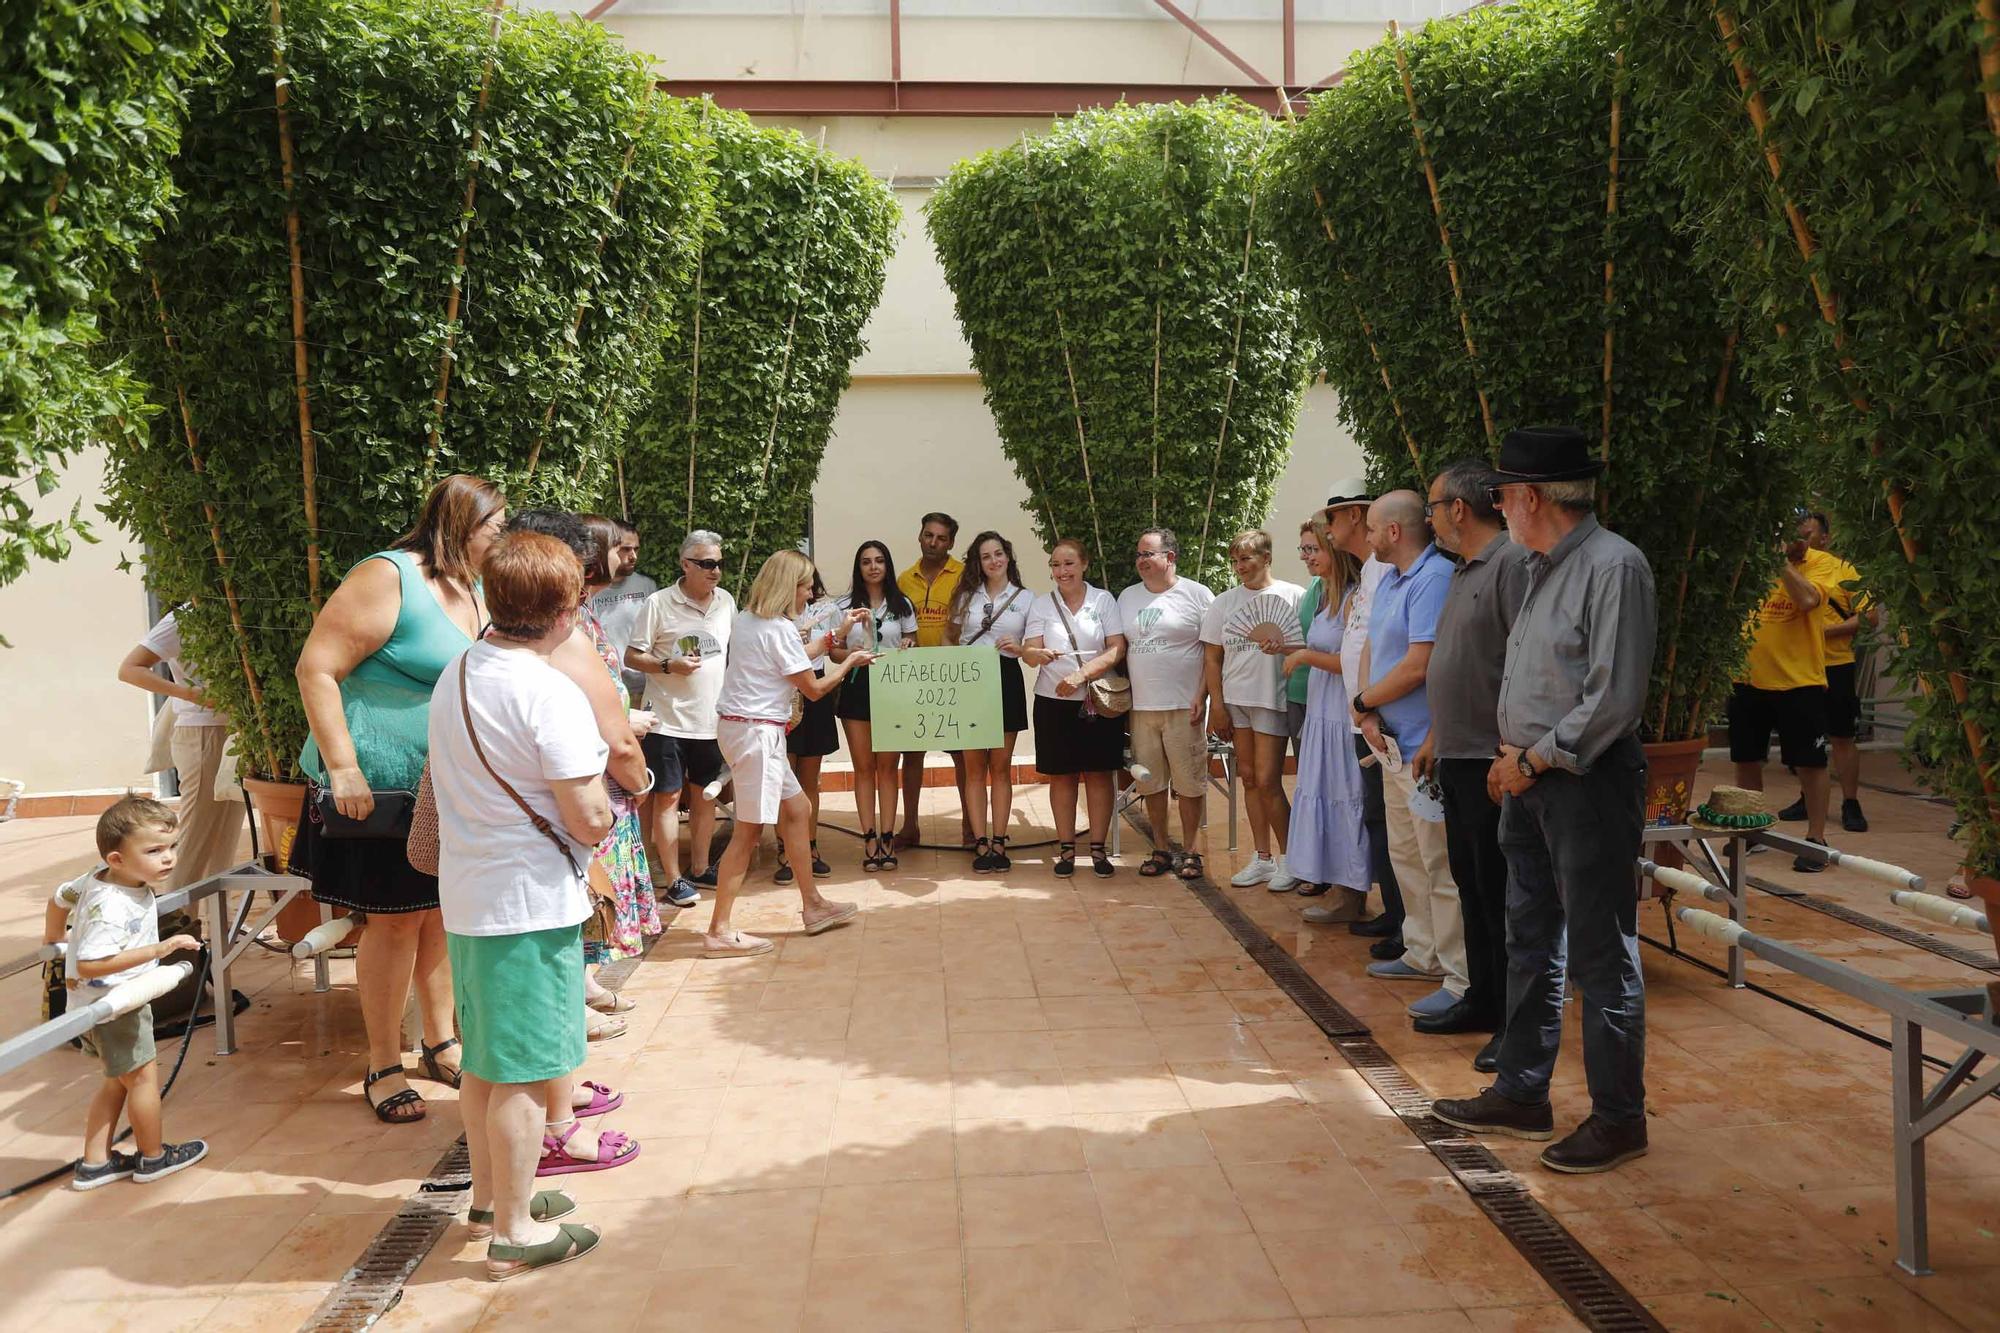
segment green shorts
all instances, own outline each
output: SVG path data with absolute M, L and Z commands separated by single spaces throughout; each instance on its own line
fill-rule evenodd
M 128 1013 L 99 1025 L 84 1034 L 81 1040 L 84 1051 L 100 1057 L 106 1078 L 118 1079 L 154 1061 L 156 1055 L 151 1004 L 146 1004 Z
M 568 1075 L 584 1063 L 586 1043 L 581 926 L 577 925 L 522 934 L 471 936 L 446 933 L 464 1072 L 494 1084 L 533 1083 Z

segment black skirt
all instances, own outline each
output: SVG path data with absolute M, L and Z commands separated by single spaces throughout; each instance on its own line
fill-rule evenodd
M 1054 699 L 1039 695 L 1034 699 L 1035 771 L 1045 776 L 1062 776 L 1115 771 L 1123 767 L 1125 744 L 1125 717 L 1109 718 L 1084 714 L 1081 700 Z
M 870 668 L 862 667 L 848 672 L 841 685 L 835 714 L 838 719 L 867 722 L 871 720 L 868 677 Z
M 838 688 L 816 700 L 805 700 L 801 721 L 787 736 L 787 750 L 790 755 L 802 757 L 824 756 L 835 752 L 839 744 L 839 730 L 837 720 L 837 700 L 843 691 Z M 823 679 L 824 671 L 815 671 L 815 676 Z
M 1018 659 L 1001 656 L 1000 661 L 1001 695 L 1004 732 L 1011 735 L 1027 729 L 1029 720 L 1023 669 Z
M 438 879 L 410 865 L 404 839 L 325 838 L 315 812 L 319 787 L 309 784 L 303 818 L 292 846 L 288 870 L 311 880 L 314 901 L 337 908 L 381 915 L 433 910 L 439 906 Z

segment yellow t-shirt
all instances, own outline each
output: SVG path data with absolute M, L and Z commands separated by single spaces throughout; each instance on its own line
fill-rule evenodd
M 1821 633 L 1868 609 L 1868 599 L 1859 589 L 1859 572 L 1852 564 L 1828 552 L 1813 549 L 1808 554 L 1806 563 L 1809 567 L 1818 562 L 1827 572 L 1827 583 L 1833 589 L 1819 609 Z M 1854 636 L 1837 640 L 1824 640 L 1826 666 L 1850 664 L 1855 661 Z M 1815 574 L 1809 574 L 1815 583 L 1821 581 Z
M 963 571 L 963 561 L 948 556 L 943 571 L 933 580 L 926 580 L 920 562 L 903 571 L 898 578 L 898 586 L 909 599 L 916 612 L 917 622 L 916 647 L 944 646 L 947 640 L 949 605 Z
M 1747 684 L 1756 689 L 1780 691 L 1826 684 L 1827 649 L 1819 607 L 1804 611 L 1794 601 L 1780 576 L 1753 617 L 1755 635 L 1748 657 Z M 1814 561 L 1813 556 L 1820 553 L 1809 551 L 1798 572 L 1822 594 L 1822 607 L 1840 591 L 1829 560 Z

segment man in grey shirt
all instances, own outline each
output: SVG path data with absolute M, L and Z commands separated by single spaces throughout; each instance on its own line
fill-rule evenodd
M 615 581 L 591 598 L 591 604 L 609 641 L 621 650 L 629 640 L 631 630 L 648 597 L 659 589 L 656 580 L 637 572 L 640 543 L 640 532 L 629 521 L 614 517 L 609 520 L 619 529 L 620 539 L 611 564 Z M 642 707 L 645 690 L 645 675 L 626 667 L 622 675 L 634 708 Z
M 1414 1028 L 1424 1033 L 1490 1032 L 1496 1034 L 1474 1059 L 1475 1070 L 1495 1070 L 1506 1001 L 1506 863 L 1498 842 L 1500 806 L 1487 793 L 1487 775 L 1499 745 L 1496 716 L 1508 639 L 1529 584 L 1528 550 L 1509 541 L 1487 493 L 1488 462 L 1469 458 L 1449 465 L 1432 482 L 1427 510 L 1438 545 L 1457 556 L 1426 678 L 1433 728 L 1412 763 L 1418 774 L 1433 773 L 1443 800 L 1448 860 L 1460 893 L 1469 985 L 1460 1001 L 1444 1013 L 1417 1018 Z
M 1531 551 L 1529 592 L 1510 633 L 1497 706 L 1499 748 L 1487 775 L 1488 791 L 1503 798 L 1498 839 L 1509 866 L 1507 1011 L 1495 1085 L 1473 1098 L 1435 1101 L 1433 1114 L 1458 1128 L 1545 1141 L 1554 1135 L 1548 1089 L 1560 1043 L 1565 968 L 1581 999 L 1585 1070 L 1593 1109 L 1579 1127 L 1540 1156 L 1545 1167 L 1574 1174 L 1605 1171 L 1646 1152 L 1643 982 L 1638 956 L 1633 868 L 1643 827 L 1645 761 L 1637 732 L 1655 649 L 1656 601 L 1651 569 L 1636 547 L 1598 525 L 1593 513 L 1595 478 L 1602 469 L 1581 432 L 1564 427 L 1509 431 L 1490 488 L 1515 542 Z

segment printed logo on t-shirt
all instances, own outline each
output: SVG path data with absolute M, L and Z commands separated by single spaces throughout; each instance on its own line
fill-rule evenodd
M 1156 606 L 1150 606 L 1139 611 L 1135 618 L 1135 622 L 1141 633 L 1148 633 L 1164 618 L 1164 611 Z
M 705 658 L 713 657 L 720 658 L 724 653 L 719 641 L 702 629 L 681 635 L 675 642 L 675 652 L 682 657 L 689 656 L 698 651 Z

